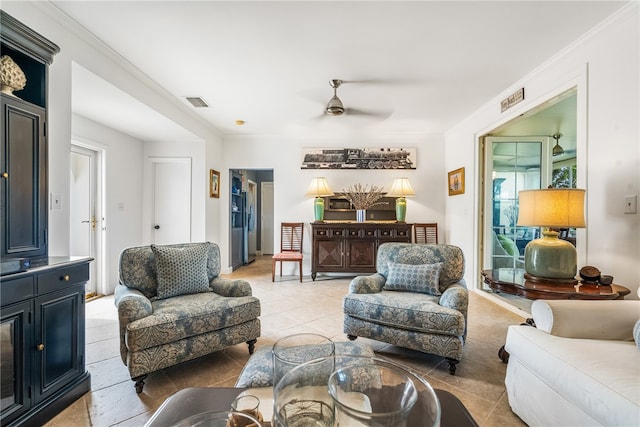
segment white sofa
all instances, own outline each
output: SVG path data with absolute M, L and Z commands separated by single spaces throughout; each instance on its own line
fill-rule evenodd
M 509 326 L 505 348 L 510 354 L 505 381 L 510 407 L 528 426 L 640 426 L 640 349 L 634 339 L 634 331 L 637 337 L 639 327 L 633 328 L 640 317 L 640 301 L 615 301 L 535 300 L 532 305 L 532 315 L 537 327 L 525 326 Z

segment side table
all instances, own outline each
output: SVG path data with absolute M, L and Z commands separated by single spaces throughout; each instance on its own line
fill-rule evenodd
M 563 284 L 541 281 L 533 281 L 527 280 L 524 276 L 525 271 L 521 269 L 501 268 L 503 269 L 483 270 L 481 273 L 486 284 L 494 291 L 517 295 L 530 299 L 564 299 L 601 300 L 622 299 L 631 292 L 629 289 L 623 286 L 615 284 L 607 285 L 582 284 L 578 282 L 577 284 Z
M 575 285 L 547 282 L 539 280 L 534 282 L 526 279 L 524 269 L 503 268 L 502 269 L 482 270 L 484 281 L 491 289 L 498 293 L 502 292 L 521 296 L 528 299 L 545 299 L 608 300 L 624 299 L 631 291 L 627 288 L 618 284 L 605 285 L 583 284 L 579 282 Z M 508 363 L 509 355 L 502 345 L 498 352 L 498 356 L 504 363 Z M 533 319 L 529 318 L 524 324 L 536 327 Z

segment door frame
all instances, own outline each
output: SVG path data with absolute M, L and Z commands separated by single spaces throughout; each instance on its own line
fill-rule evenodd
M 106 147 L 93 142 L 84 141 L 74 136 L 71 141 L 70 154 L 74 147 L 77 147 L 95 152 L 96 153 L 95 162 L 95 208 L 96 212 L 95 253 L 94 261 L 90 264 L 94 268 L 89 271 L 95 276 L 96 292 L 99 295 L 105 295 L 110 293 L 109 285 L 109 274 L 107 254 L 108 254 L 108 240 L 106 230 L 106 205 L 105 201 L 106 195 L 106 181 L 105 177 L 107 153 Z M 69 234 L 72 228 L 69 225 Z

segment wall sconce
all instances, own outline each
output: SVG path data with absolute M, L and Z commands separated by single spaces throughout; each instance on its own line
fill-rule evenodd
M 525 269 L 531 281 L 540 278 L 555 280 L 559 282 L 574 282 L 577 271 L 577 253 L 575 247 L 569 242 L 558 238 L 559 233 L 550 228 L 586 227 L 584 216 L 584 206 L 585 190 L 564 188 L 560 189 L 524 190 L 519 192 L 519 209 L 517 226 L 532 226 L 543 227 L 542 233 L 543 237 L 529 242 L 525 249 Z
M 415 196 L 415 192 L 412 188 L 408 178 L 395 178 L 390 190 L 387 194 L 388 197 L 397 197 L 396 202 L 396 220 L 399 222 L 405 222 L 406 216 L 406 197 L 410 197 Z
M 314 205 L 314 213 L 315 221 L 319 222 L 323 221 L 324 215 L 324 196 L 330 196 L 334 195 L 327 183 L 325 177 L 317 177 L 313 178 L 309 187 L 306 194 L 308 196 L 315 196 Z

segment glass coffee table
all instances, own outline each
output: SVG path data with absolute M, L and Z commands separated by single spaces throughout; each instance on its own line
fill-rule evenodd
M 165 400 L 144 427 L 169 427 L 190 416 L 203 412 L 228 410 L 233 400 L 241 394 L 253 394 L 261 399 L 260 409 L 266 421 L 271 419 L 273 400 L 272 387 L 249 389 L 241 388 L 210 387 L 206 388 L 187 388 L 179 391 Z M 462 402 L 450 392 L 438 389 L 434 389 L 441 405 L 441 427 L 477 427 L 478 425 Z

